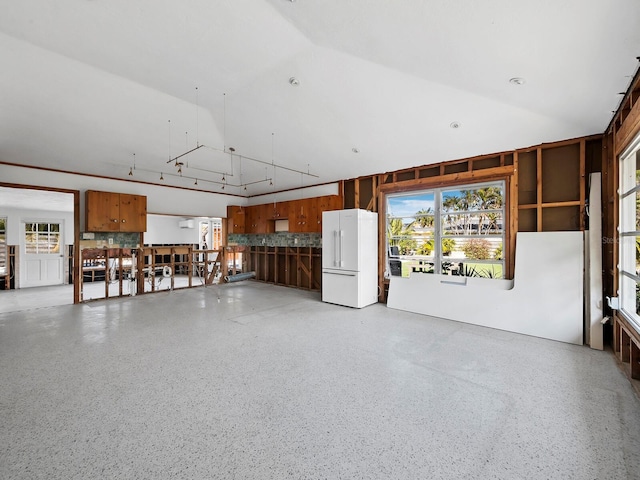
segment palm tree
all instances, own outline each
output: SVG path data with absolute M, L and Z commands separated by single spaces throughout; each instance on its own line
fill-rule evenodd
M 429 208 L 419 210 L 415 215 L 416 217 L 414 224 L 421 228 L 432 227 L 434 226 L 434 212 L 432 208 L 428 207 Z
M 484 214 L 482 211 L 498 209 L 502 208 L 503 201 L 502 190 L 498 187 L 486 187 L 475 190 L 475 206 L 479 212 L 478 233 L 481 234 L 485 217 L 489 219 L 489 224 L 485 230 L 488 234 L 493 228 L 497 229 L 497 215 L 494 213 L 490 213 Z
M 414 229 L 414 222 L 410 222 L 409 224 L 404 224 L 401 218 L 388 218 L 387 237 L 389 240 L 389 246 L 398 246 L 399 253 L 403 255 L 407 254 L 416 247 L 416 241 L 413 237 Z

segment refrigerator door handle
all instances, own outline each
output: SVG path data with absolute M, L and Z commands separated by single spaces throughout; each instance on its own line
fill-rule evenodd
M 344 232 L 345 231 L 341 230 L 339 232 L 340 239 L 339 243 L 340 251 L 339 262 L 339 266 L 342 267 L 344 266 L 344 262 L 342 257 L 343 255 L 343 242 Z
M 338 231 L 334 230 L 333 233 L 334 246 L 333 250 L 334 256 L 333 263 L 333 267 L 338 266 L 338 253 L 337 246 L 338 248 L 338 243 L 337 239 Z
M 334 275 L 345 276 L 354 277 L 357 275 L 356 273 L 340 271 L 323 271 L 323 274 L 330 275 Z

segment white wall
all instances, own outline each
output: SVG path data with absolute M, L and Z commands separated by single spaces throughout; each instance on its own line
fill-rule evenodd
M 74 243 L 74 217 L 73 212 L 66 212 L 44 211 L 26 210 L 0 207 L 0 216 L 5 216 L 8 218 L 7 223 L 7 245 L 21 245 L 21 233 L 20 223 L 23 221 L 40 221 L 61 220 L 64 222 L 63 241 L 66 246 Z
M 147 231 L 144 235 L 144 244 L 199 244 L 199 221 L 209 221 L 209 218 L 201 217 L 186 217 L 150 214 L 147 218 Z M 194 228 L 179 228 L 179 221 L 188 219 L 192 219 Z
M 565 232 L 518 232 L 516 242 L 515 274 L 513 281 L 460 277 L 415 273 L 408 278 L 391 276 L 387 307 L 438 317 L 580 345 L 583 344 L 583 232 Z
M 0 178 L 2 182 L 33 186 L 59 188 L 80 191 L 81 212 L 85 211 L 84 200 L 84 191 L 89 190 L 96 190 L 143 195 L 147 196 L 147 212 L 154 214 L 172 214 L 192 217 L 196 216 L 209 217 L 226 217 L 226 205 L 247 205 L 247 199 L 236 196 L 187 190 L 146 184 L 129 181 L 113 180 L 82 175 L 62 173 L 23 167 L 0 164 Z M 84 214 L 81 214 L 81 231 L 84 230 Z
M 339 184 L 335 183 L 254 197 L 250 199 L 238 196 L 196 191 L 139 183 L 132 181 L 106 179 L 83 175 L 63 173 L 10 165 L 0 164 L 0 178 L 2 182 L 24 185 L 67 189 L 80 191 L 81 216 L 80 221 L 80 231 L 84 231 L 85 190 L 94 190 L 143 195 L 147 196 L 147 210 L 149 214 L 165 214 L 182 216 L 186 218 L 201 217 L 215 217 L 226 218 L 226 209 L 228 205 L 255 205 L 328 195 L 337 195 L 339 191 Z M 156 243 L 171 243 L 162 241 Z
M 261 205 L 276 202 L 294 200 L 306 198 L 311 198 L 321 196 L 334 195 L 338 195 L 339 191 L 339 183 L 332 183 L 324 185 L 310 187 L 272 194 L 257 196 L 249 199 L 248 205 Z

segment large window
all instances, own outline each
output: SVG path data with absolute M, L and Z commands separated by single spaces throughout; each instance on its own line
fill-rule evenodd
M 25 253 L 30 254 L 51 254 L 60 253 L 60 223 L 25 223 Z
M 504 262 L 503 247 L 505 242 L 504 219 L 504 182 L 488 183 L 433 189 L 416 192 L 387 195 L 387 240 L 390 275 L 408 276 L 414 273 L 430 273 L 491 278 L 504 278 Z
M 7 257 L 6 229 L 7 218 L 3 217 L 0 217 L 0 274 L 5 275 L 7 272 L 7 263 L 6 265 Z
M 640 138 L 639 136 L 621 157 L 620 172 L 620 213 L 619 220 L 620 242 L 619 248 L 620 264 L 619 290 L 621 309 L 629 320 L 633 322 L 638 330 L 640 330 Z

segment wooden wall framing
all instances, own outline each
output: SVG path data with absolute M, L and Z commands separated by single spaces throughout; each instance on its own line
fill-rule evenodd
M 314 247 L 257 246 L 249 247 L 247 263 L 248 270 L 256 273 L 256 280 L 268 283 L 314 291 L 320 291 L 322 278 L 322 249 Z
M 639 67 L 606 132 L 603 142 L 603 214 L 604 218 L 603 225 L 604 248 L 603 257 L 603 278 L 604 296 L 618 297 L 619 281 L 619 238 L 617 228 L 619 224 L 619 169 L 620 155 L 640 133 L 640 69 Z M 640 395 L 640 348 L 640 333 L 620 312 L 607 309 L 606 313 L 613 317 L 613 344 L 616 355 L 623 369 Z
M 385 195 L 391 193 L 480 182 L 504 180 L 506 189 L 505 207 L 507 218 L 505 224 L 506 240 L 505 251 L 505 270 L 507 279 L 513 277 L 515 266 L 515 238 L 518 231 L 568 231 L 584 230 L 587 224 L 585 210 L 589 172 L 603 170 L 603 135 L 595 135 L 552 143 L 548 143 L 512 151 L 474 157 L 351 179 L 342 181 L 345 208 L 362 208 L 379 213 L 379 253 L 378 258 L 380 291 L 384 293 L 381 300 L 386 302 L 387 283 L 384 279 L 386 257 L 385 246 Z

